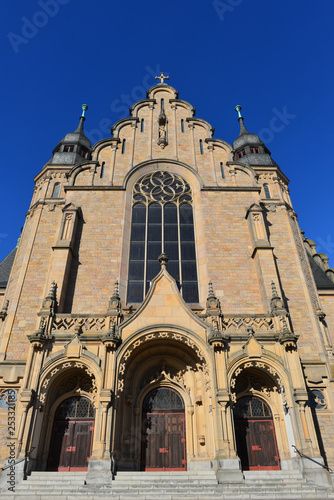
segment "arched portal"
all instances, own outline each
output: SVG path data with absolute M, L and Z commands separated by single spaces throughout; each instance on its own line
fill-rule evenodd
M 209 410 L 211 390 L 210 379 L 211 368 L 198 344 L 185 334 L 167 331 L 149 332 L 145 331 L 142 335 L 133 337 L 128 345 L 123 348 L 123 352 L 119 357 L 118 378 L 116 382 L 117 392 L 116 391 L 117 404 L 113 426 L 112 444 L 113 456 L 117 464 L 118 470 L 160 470 L 185 470 L 190 467 L 190 461 L 207 460 L 213 456 L 214 450 L 212 427 Z M 158 390 L 157 395 L 158 401 L 149 403 L 157 406 L 152 408 L 163 413 L 181 413 L 179 422 L 173 414 L 172 421 L 176 426 L 174 431 L 179 435 L 174 454 L 180 458 L 176 461 L 175 455 L 171 463 L 166 464 L 167 456 L 159 467 L 157 461 L 152 468 L 150 455 L 143 454 L 143 439 L 154 439 L 147 436 L 147 429 L 143 429 L 143 413 L 152 413 L 147 411 L 147 396 L 153 390 Z M 162 405 L 161 398 L 163 394 L 171 398 L 177 393 L 178 398 Z M 157 448 L 169 448 L 168 444 L 162 444 Z M 168 417 L 164 417 L 168 421 L 162 425 L 169 427 Z M 151 420 L 158 421 L 156 414 Z M 178 448 L 182 439 L 182 449 Z M 167 393 L 161 389 L 170 389 Z
M 168 470 L 179 471 L 186 470 L 185 416 L 185 408 L 183 400 L 177 392 L 169 387 L 159 387 L 150 391 L 146 396 L 143 403 L 142 416 L 142 449 L 141 453 L 142 461 L 142 469 L 148 471 L 163 471 Z
M 91 455 L 94 427 L 95 411 L 91 402 L 86 397 L 75 396 L 64 400 L 58 407 L 56 411 L 53 426 L 50 449 L 48 460 L 48 470 L 71 471 L 87 470 L 89 459 Z
M 276 470 L 280 469 L 276 438 L 272 413 L 267 403 L 258 397 L 252 396 L 244 396 L 238 400 L 234 408 L 234 417 L 236 438 L 237 452 L 240 458 L 243 470 Z

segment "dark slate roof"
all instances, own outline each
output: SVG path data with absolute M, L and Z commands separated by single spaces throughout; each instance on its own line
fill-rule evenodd
M 311 268 L 316 285 L 318 290 L 333 290 L 334 288 L 334 283 L 331 281 L 323 270 L 317 263 L 309 253 L 307 252 Z
M 247 154 L 242 157 L 241 158 L 236 160 L 248 165 L 253 165 L 272 166 L 277 166 L 276 162 L 272 159 L 270 155 L 266 153 L 258 154 Z
M 64 145 L 79 145 L 83 146 L 88 150 L 90 150 L 91 146 L 90 140 L 85 136 L 84 131 L 83 124 L 85 120 L 84 116 L 81 116 L 77 129 L 73 132 L 66 134 L 64 137 L 53 151 L 53 157 L 49 160 L 48 164 L 74 165 L 86 159 L 77 152 L 64 152 L 58 150 Z
M 0 264 L 0 287 L 6 287 L 12 267 L 14 260 L 16 254 L 17 248 L 14 248 L 3 260 Z
M 250 153 L 250 149 L 246 150 L 246 154 L 238 160 L 235 155 L 234 160 L 239 161 L 248 165 L 276 166 L 278 165 L 275 162 L 271 157 L 270 151 L 268 149 L 259 137 L 255 134 L 249 133 L 245 126 L 243 117 L 239 117 L 240 131 L 239 136 L 234 140 L 233 145 L 233 149 L 235 150 L 236 154 L 247 146 L 252 147 L 260 147 L 262 153 Z

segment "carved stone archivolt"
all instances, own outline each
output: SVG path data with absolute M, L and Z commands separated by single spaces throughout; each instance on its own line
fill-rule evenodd
M 198 347 L 196 343 L 187 336 L 182 334 L 163 331 L 161 332 L 156 332 L 142 335 L 141 337 L 136 339 L 126 350 L 121 358 L 118 371 L 118 383 L 117 388 L 118 392 L 123 392 L 125 383 L 126 367 L 128 361 L 131 355 L 141 346 L 141 347 L 146 344 L 148 348 L 151 341 L 168 340 L 176 341 L 184 344 L 192 349 L 196 355 L 198 361 L 196 364 L 196 371 L 202 371 L 204 375 L 205 385 L 206 390 L 210 389 L 209 367 L 205 359 L 203 351 Z M 156 379 L 155 377 L 160 377 L 163 371 L 166 376 L 170 376 L 171 380 L 176 377 L 179 382 L 183 379 L 182 370 L 168 370 L 163 368 L 160 371 L 155 368 L 148 376 L 153 378 L 146 382 L 149 383 Z
M 258 391 L 263 393 L 270 397 L 271 393 L 280 391 L 284 395 L 284 386 L 279 374 L 274 368 L 267 363 L 262 361 L 247 361 L 235 369 L 230 382 L 231 390 L 231 400 L 235 403 L 237 399 L 237 395 L 241 393 Z M 263 377 L 261 377 L 261 372 L 263 372 Z
M 44 379 L 40 388 L 39 401 L 41 405 L 45 404 L 48 391 L 51 386 L 59 376 L 65 376 L 65 378 L 61 380 L 52 393 L 52 397 L 55 399 L 66 392 L 76 392 L 81 395 L 89 396 L 93 401 L 94 406 L 96 406 L 97 389 L 97 385 L 95 377 L 92 371 L 84 363 L 77 361 L 65 361 L 54 367 L 47 375 Z

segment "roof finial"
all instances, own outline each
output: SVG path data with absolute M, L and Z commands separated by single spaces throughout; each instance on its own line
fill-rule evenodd
M 114 287 L 114 292 L 113 296 L 119 298 L 119 283 L 118 279 L 116 279 Z
M 161 268 L 165 268 L 169 259 L 167 255 L 163 252 L 158 258 L 159 263 L 160 261 L 161 267 Z
M 238 115 L 238 119 L 241 118 L 243 118 L 241 114 L 242 105 L 241 107 L 241 105 L 237 105 L 236 107 L 235 105 L 235 110 L 237 111 Z
M 81 109 L 82 107 L 82 115 L 80 116 L 85 117 L 85 113 L 88 109 L 88 105 L 86 104 L 82 104 Z
M 275 283 L 272 279 L 271 283 L 272 293 L 272 298 L 274 299 L 279 298 L 279 297 L 276 287 Z
M 238 105 L 234 107 L 238 114 L 238 120 L 240 124 L 240 131 L 239 136 L 243 135 L 241 134 L 249 133 L 246 128 L 244 124 L 244 119 L 242 115 L 241 114 L 242 105 Z
M 209 281 L 208 286 L 208 298 L 215 298 L 215 296 L 213 290 L 213 286 L 211 281 Z
M 156 76 L 155 79 L 158 80 L 160 79 L 160 82 L 163 83 L 164 83 L 165 78 L 167 81 L 170 77 L 169 76 L 165 76 L 163 72 L 162 73 L 161 71 L 160 76 Z

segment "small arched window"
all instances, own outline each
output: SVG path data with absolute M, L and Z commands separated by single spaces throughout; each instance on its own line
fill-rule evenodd
M 102 162 L 100 174 L 100 178 L 103 178 L 104 174 L 105 164 L 105 162 Z
M 235 419 L 260 418 L 272 417 L 271 411 L 267 404 L 261 399 L 253 396 L 246 396 L 239 399 L 236 404 L 233 411 Z
M 200 147 L 200 152 L 202 156 L 204 153 L 203 146 L 203 142 L 201 138 L 199 141 Z
M 222 178 L 225 179 L 225 175 L 223 162 L 220 162 L 220 166 Z
M 59 197 L 60 187 L 60 183 L 56 183 L 54 186 L 52 197 L 53 198 L 57 198 Z
M 57 409 L 55 416 L 55 420 L 81 419 L 89 419 L 94 418 L 95 414 L 94 408 L 91 402 L 87 398 L 75 396 L 67 399 L 61 403 Z
M 144 119 L 141 119 L 141 132 L 144 132 Z
M 164 98 L 162 98 L 161 101 L 161 110 L 164 110 Z
M 124 154 L 125 153 L 126 139 L 123 139 L 122 144 L 122 154 Z
M 181 132 L 184 133 L 184 119 L 181 119 Z
M 269 188 L 267 184 L 264 184 L 263 186 L 265 197 L 268 199 L 272 198 L 271 197 Z

